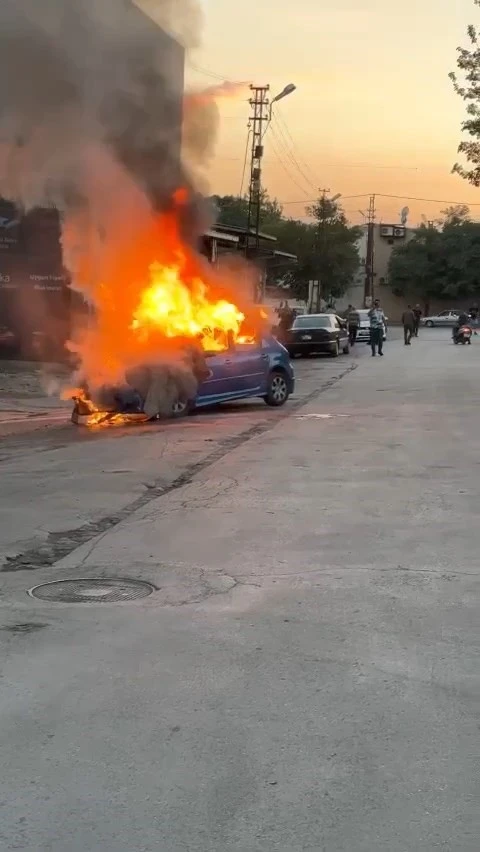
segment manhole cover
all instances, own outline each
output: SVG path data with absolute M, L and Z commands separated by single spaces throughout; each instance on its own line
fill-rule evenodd
M 57 581 L 37 586 L 29 590 L 28 594 L 41 600 L 70 603 L 111 603 L 127 601 L 144 598 L 155 592 L 155 586 L 143 581 L 106 578 L 104 579 L 81 579 Z

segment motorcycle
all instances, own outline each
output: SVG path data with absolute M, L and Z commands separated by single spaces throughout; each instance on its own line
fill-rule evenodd
M 472 329 L 467 325 L 461 325 L 458 329 L 454 329 L 453 338 L 453 342 L 456 344 L 460 344 L 464 345 L 466 344 L 471 345 Z

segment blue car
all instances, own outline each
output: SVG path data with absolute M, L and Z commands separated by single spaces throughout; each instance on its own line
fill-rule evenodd
M 195 399 L 186 401 L 180 399 L 175 402 L 172 412 L 173 417 L 183 417 L 192 410 L 240 399 L 256 397 L 261 398 L 270 406 L 282 406 L 294 390 L 294 372 L 287 349 L 272 336 L 268 336 L 254 344 L 234 343 L 225 351 L 214 353 L 204 353 L 209 375 L 200 383 Z M 123 419 L 141 419 L 144 401 L 137 391 L 132 387 L 119 389 L 115 397 L 115 409 L 104 410 L 105 420 L 114 420 L 117 415 L 121 415 Z M 84 399 L 76 399 L 72 419 L 74 423 L 98 423 L 98 408 L 90 407 L 89 401 Z M 94 422 L 89 418 L 95 413 Z

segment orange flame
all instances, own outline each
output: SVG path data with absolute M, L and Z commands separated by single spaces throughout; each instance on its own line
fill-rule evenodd
M 206 285 L 202 279 L 194 278 L 188 287 L 181 279 L 180 266 L 161 267 L 157 262 L 150 267 L 151 283 L 141 294 L 140 303 L 134 314 L 132 328 L 139 333 L 147 334 L 152 330 L 160 330 L 167 338 L 190 337 L 199 339 L 204 350 L 211 351 L 226 349 L 228 343 L 228 332 L 236 337 L 245 318 L 235 305 L 223 299 L 210 301 L 208 297 Z
M 126 238 L 103 245 L 101 261 L 101 283 L 94 286 L 91 298 L 95 305 L 95 320 L 71 346 L 81 359 L 81 379 L 91 387 L 124 382 L 126 371 L 135 366 L 181 358 L 185 343 L 194 340 L 207 351 L 222 351 L 233 341 L 248 343 L 254 341 L 255 324 L 251 319 L 248 300 L 231 294 L 240 291 L 242 283 L 238 274 L 228 283 L 227 272 L 214 269 L 181 235 L 181 206 L 186 203 L 187 194 L 182 189 L 176 193 L 171 210 L 150 219 Z M 91 258 L 85 258 L 86 272 L 91 273 Z

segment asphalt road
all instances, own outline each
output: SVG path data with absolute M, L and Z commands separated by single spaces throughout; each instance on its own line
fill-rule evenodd
M 366 357 L 298 362 L 298 395 L 286 411 L 273 412 L 255 403 L 161 427 L 88 435 L 57 426 L 3 439 L 0 446 L 2 552 L 6 553 L 0 577 L 0 730 L 2 765 L 0 788 L 0 847 L 35 852 L 376 852 L 477 852 L 479 845 L 479 728 L 478 510 L 480 491 L 478 404 L 480 338 L 470 347 L 453 347 L 447 331 L 433 329 L 408 348 L 393 340 L 383 359 Z M 127 603 L 54 604 L 31 599 L 25 590 L 59 578 L 143 578 L 158 587 L 150 597 Z

